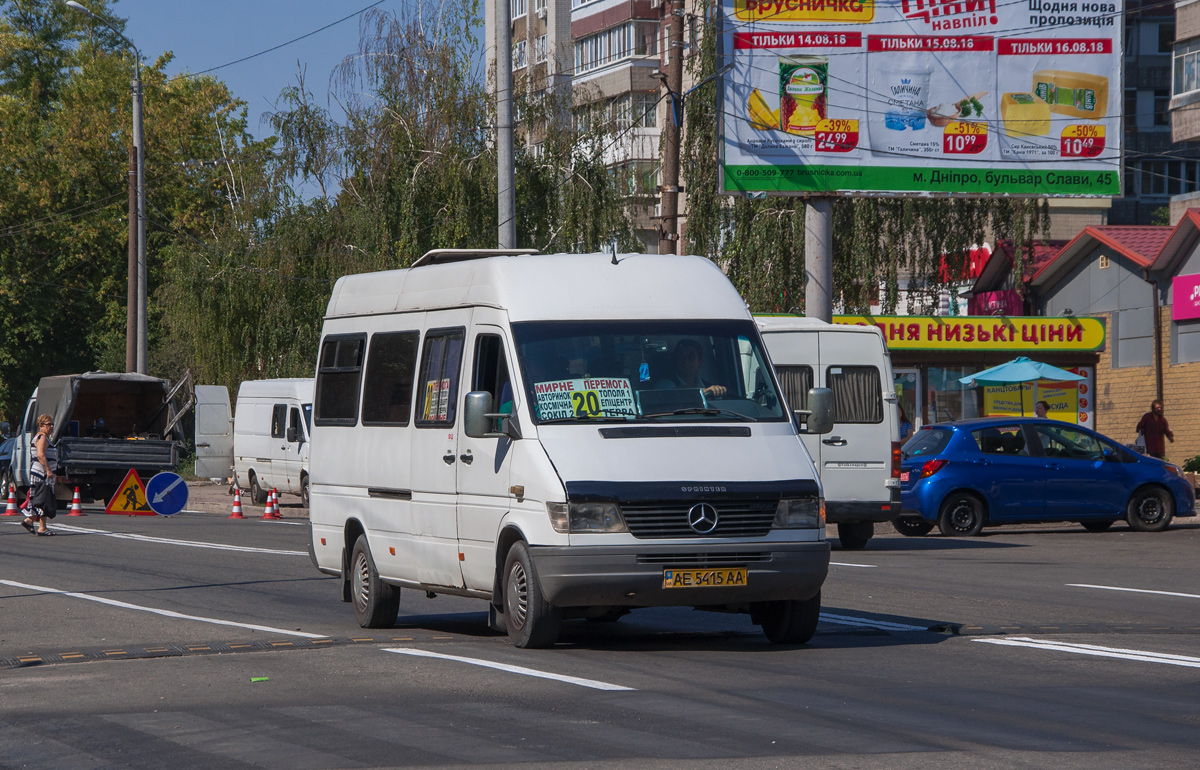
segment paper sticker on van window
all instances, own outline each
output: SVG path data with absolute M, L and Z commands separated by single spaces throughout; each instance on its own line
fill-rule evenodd
M 537 414 L 543 420 L 620 416 L 636 416 L 636 409 L 632 390 L 628 378 L 585 378 L 570 380 L 563 380 L 535 383 Z
M 450 395 L 450 379 L 446 378 L 439 381 L 435 380 L 426 382 L 426 394 L 422 420 L 438 420 L 442 421 L 447 420 Z

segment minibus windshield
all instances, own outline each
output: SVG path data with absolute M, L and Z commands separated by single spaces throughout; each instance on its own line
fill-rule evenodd
M 780 421 L 788 419 L 755 326 L 751 321 L 725 320 L 690 320 L 684 321 L 626 320 L 619 321 L 521 322 L 512 326 L 529 409 L 537 423 L 704 421 L 733 422 Z

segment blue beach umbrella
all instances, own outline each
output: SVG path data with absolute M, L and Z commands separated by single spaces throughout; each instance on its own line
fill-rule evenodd
M 1022 356 L 1005 363 L 959 379 L 960 383 L 970 386 L 982 385 L 986 386 L 1005 385 L 1045 380 L 1058 381 L 1078 381 L 1086 379 L 1085 377 L 1049 364 L 1032 360 L 1027 357 Z
M 978 386 L 996 386 L 1034 382 L 1034 401 L 1039 397 L 1037 384 L 1038 380 L 1063 381 L 1078 381 L 1086 379 L 1085 377 L 1049 364 L 1032 360 L 1027 357 L 1022 356 L 1005 363 L 959 379 L 959 382 L 969 387 Z

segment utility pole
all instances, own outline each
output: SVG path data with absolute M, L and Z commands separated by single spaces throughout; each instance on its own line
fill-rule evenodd
M 512 40 L 510 0 L 494 0 L 496 4 L 496 86 L 498 203 L 498 246 L 502 249 L 516 249 L 515 204 L 515 180 L 512 100 Z
M 660 189 L 659 254 L 677 254 L 679 241 L 678 224 L 679 194 L 679 170 L 682 98 L 684 13 L 682 0 L 667 0 L 664 7 L 669 15 L 669 32 L 666 50 L 667 70 L 665 76 L 660 75 L 668 95 L 662 161 L 662 182 Z
M 142 102 L 143 104 L 142 85 L 140 77 L 140 55 L 135 47 L 135 75 L 132 82 L 133 100 L 134 143 L 136 151 L 137 193 L 137 223 L 138 227 L 137 252 L 137 301 L 138 305 L 137 330 L 137 373 L 148 374 L 148 358 L 147 285 L 148 278 L 146 248 L 146 225 L 145 156 Z
M 808 199 L 806 207 L 805 255 L 806 259 L 805 316 L 828 322 L 832 322 L 832 198 L 824 197 Z
M 129 152 L 128 184 L 129 194 L 128 248 L 126 349 L 125 366 L 126 372 L 136 372 L 137 358 L 137 278 L 138 256 L 137 177 L 137 149 L 131 145 Z

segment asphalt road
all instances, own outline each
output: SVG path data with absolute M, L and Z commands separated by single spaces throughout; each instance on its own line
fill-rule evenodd
M 569 622 L 554 650 L 518 650 L 487 630 L 482 602 L 406 592 L 395 629 L 360 630 L 335 581 L 315 572 L 305 551 L 308 528 L 300 508 L 286 508 L 284 522 L 230 521 L 221 513 L 183 513 L 173 517 L 59 516 L 53 538 L 32 538 L 11 518 L 0 518 L 0 768 L 323 768 L 455 766 L 760 768 L 1097 767 L 1194 767 L 1200 756 L 1200 525 L 1187 520 L 1163 534 L 1138 534 L 1122 526 L 1094 535 L 1076 526 L 991 529 L 980 539 L 903 538 L 883 528 L 865 551 L 834 551 L 819 631 L 809 646 L 774 647 L 742 616 L 675 610 L 639 610 L 615 623 Z

